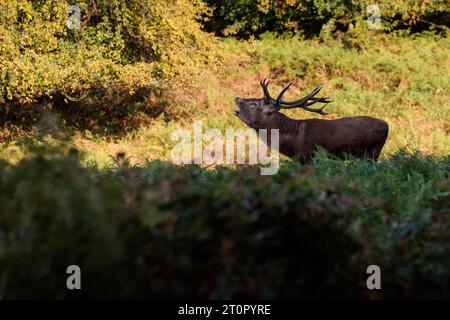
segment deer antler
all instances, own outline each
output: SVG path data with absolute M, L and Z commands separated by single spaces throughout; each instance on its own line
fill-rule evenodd
M 266 81 L 266 78 L 259 83 L 263 89 L 264 94 L 266 101 L 270 103 L 279 110 L 280 109 L 284 109 L 301 108 L 305 110 L 323 115 L 330 114 L 322 110 L 327 106 L 325 105 L 322 107 L 317 109 L 309 108 L 309 106 L 319 102 L 327 104 L 331 102 L 330 98 L 326 97 L 315 97 L 316 94 L 319 93 L 323 85 L 321 84 L 318 86 L 310 93 L 308 95 L 301 99 L 290 102 L 283 101 L 282 98 L 284 94 L 294 82 L 290 82 L 281 92 L 276 100 L 271 97 L 268 88 L 270 81 Z
M 275 104 L 276 102 L 277 101 L 273 98 L 271 96 L 268 90 L 268 86 L 270 82 L 270 80 L 268 80 L 265 78 L 259 82 L 262 88 L 264 93 L 264 97 L 268 103 Z

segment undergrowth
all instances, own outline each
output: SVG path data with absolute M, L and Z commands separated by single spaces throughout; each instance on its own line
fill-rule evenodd
M 388 298 L 450 298 L 450 233 L 450 158 L 433 158 L 401 151 L 378 163 L 356 160 L 336 161 L 321 153 L 317 154 L 312 165 L 304 166 L 294 161 L 285 161 L 276 176 L 261 176 L 257 166 L 246 166 L 233 170 L 222 166 L 207 170 L 195 165 L 178 166 L 162 161 L 151 161 L 140 167 L 130 165 L 125 156 L 119 155 L 114 166 L 106 170 L 81 165 L 78 153 L 72 150 L 69 155 L 41 150 L 39 154 L 23 160 L 17 165 L 0 164 L 0 298 L 74 298 L 80 296 L 94 298 L 166 297 L 175 298 L 294 298 L 317 297 Z M 82 273 L 82 292 L 74 293 L 66 289 L 66 267 L 73 264 L 80 266 Z M 366 289 L 366 267 L 374 264 L 380 266 L 382 273 L 382 290 L 370 291 Z

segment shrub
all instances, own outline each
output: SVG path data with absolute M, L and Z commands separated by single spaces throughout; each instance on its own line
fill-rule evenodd
M 139 88 L 161 89 L 174 79 L 178 81 L 192 81 L 205 64 L 212 63 L 214 39 L 200 30 L 198 19 L 208 11 L 200 0 L 193 1 L 183 0 L 163 2 L 154 0 L 137 1 L 102 0 L 90 1 L 78 1 L 82 16 L 81 29 L 69 29 L 67 26 L 69 2 L 64 0 L 28 1 L 5 0 L 0 3 L 0 103 L 10 102 L 29 103 L 43 97 L 51 99 L 56 95 L 63 92 L 76 95 L 90 89 L 109 88 L 112 84 L 122 92 L 132 94 Z
M 207 26 L 212 30 L 225 35 L 237 35 L 243 37 L 247 37 L 269 31 L 282 31 L 301 32 L 307 36 L 318 35 L 322 30 L 328 32 L 338 30 L 346 30 L 359 19 L 367 17 L 366 11 L 367 6 L 376 2 L 364 0 L 335 0 L 331 1 L 321 0 L 312 1 L 308 0 L 285 0 L 281 1 L 275 0 L 210 0 L 206 1 L 214 8 L 214 19 Z M 395 28 L 407 28 L 422 24 L 436 26 L 440 29 L 447 30 L 450 23 L 450 8 L 448 1 L 442 0 L 431 1 L 427 0 L 419 1 L 401 0 L 403 1 L 377 1 L 385 30 L 389 31 Z
M 104 171 L 80 166 L 76 155 L 45 154 L 24 160 L 15 167 L 5 163 L 0 164 L 0 298 L 73 298 L 77 297 L 96 298 L 166 297 L 173 298 L 276 298 L 343 297 L 448 298 L 450 294 L 449 251 L 449 179 L 450 159 L 436 159 L 400 153 L 378 164 L 360 161 L 336 161 L 319 154 L 312 167 L 304 167 L 294 162 L 285 163 L 275 177 L 260 176 L 258 167 L 205 170 L 195 166 L 178 167 L 162 162 L 152 162 L 141 168 L 127 166 L 127 161 L 118 161 L 119 167 Z M 383 290 L 374 293 L 366 289 L 366 267 L 372 264 L 381 265 Z M 72 264 L 80 265 L 82 272 L 82 292 L 77 293 L 66 289 L 66 267 Z

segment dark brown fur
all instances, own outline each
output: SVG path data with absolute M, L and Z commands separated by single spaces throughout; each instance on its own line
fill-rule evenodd
M 309 161 L 317 147 L 322 147 L 331 154 L 341 158 L 348 154 L 361 158 L 367 158 L 377 160 L 388 136 L 388 124 L 382 120 L 366 116 L 349 117 L 332 120 L 312 119 L 298 120 L 292 119 L 274 109 L 272 105 L 264 99 L 248 99 L 236 98 L 235 102 L 240 109 L 234 112 L 241 120 L 253 129 L 279 129 L 279 152 L 290 157 L 298 156 L 304 163 Z

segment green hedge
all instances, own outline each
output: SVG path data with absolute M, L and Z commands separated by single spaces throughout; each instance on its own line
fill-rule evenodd
M 205 170 L 195 166 L 178 167 L 162 162 L 152 162 L 141 168 L 127 166 L 125 161 L 118 161 L 119 166 L 106 171 L 81 167 L 76 155 L 69 156 L 49 155 L 32 157 L 14 166 L 0 163 L 0 298 L 129 298 L 133 297 L 208 298 L 303 298 L 307 297 L 400 298 L 450 298 L 450 243 L 449 239 L 450 215 L 450 158 L 436 159 L 400 153 L 379 163 L 335 161 L 319 154 L 313 167 L 304 167 L 294 162 L 285 163 L 276 176 L 260 176 L 258 167 Z M 82 272 L 82 290 L 77 292 L 66 290 L 66 267 L 73 264 L 80 265 Z M 382 291 L 366 290 L 366 267 L 372 264 L 380 265 L 382 272 Z
M 441 30 L 449 30 L 450 24 L 450 3 L 445 0 L 409 0 L 391 1 L 347 0 L 256 0 L 206 0 L 214 10 L 214 18 L 208 25 L 209 29 L 224 35 L 235 35 L 243 37 L 247 37 L 269 31 L 289 31 L 302 33 L 307 36 L 318 35 L 322 30 L 326 32 L 338 30 L 346 30 L 357 21 L 368 17 L 367 9 L 368 5 L 378 4 L 384 30 L 389 31 L 398 28 L 413 28 L 419 25 L 423 28 L 433 26 Z

